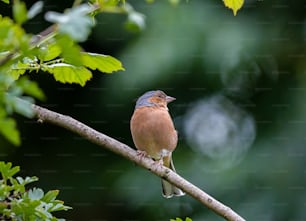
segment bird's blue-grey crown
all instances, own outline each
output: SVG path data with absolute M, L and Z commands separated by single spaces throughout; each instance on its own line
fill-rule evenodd
M 140 97 L 138 99 L 136 103 L 135 109 L 136 108 L 137 108 L 145 106 L 154 106 L 154 104 L 150 102 L 149 103 L 149 98 L 151 97 L 159 91 L 156 91 L 152 90 L 154 91 L 149 91 L 145 93 Z
M 149 91 L 145 93 L 140 97 L 138 99 L 136 103 L 135 109 L 137 108 L 146 106 L 147 107 L 156 106 L 156 103 L 150 102 L 150 100 L 149 98 L 153 96 L 157 96 L 165 99 L 166 103 L 168 103 L 174 101 L 175 99 L 174 97 L 168 96 L 162 91 L 160 90 L 152 90 L 154 91 Z

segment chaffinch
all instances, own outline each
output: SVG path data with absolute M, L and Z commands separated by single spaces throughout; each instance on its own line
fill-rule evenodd
M 175 172 L 175 170 L 172 159 L 172 153 L 176 147 L 178 139 L 177 132 L 174 127 L 174 125 L 168 110 L 167 104 L 175 100 L 175 98 L 168 96 L 162 91 L 158 90 L 154 91 L 149 91 L 138 98 L 133 115 L 131 119 L 130 126 L 132 137 L 137 150 L 142 151 L 155 160 L 164 163 L 162 164 Z M 186 194 L 183 191 L 165 180 L 162 180 L 162 193 L 164 197 L 169 198 L 173 196 L 181 196 Z

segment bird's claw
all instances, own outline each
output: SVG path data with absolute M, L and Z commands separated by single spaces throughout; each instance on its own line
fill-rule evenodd
M 162 168 L 164 164 L 163 159 L 164 158 L 160 158 L 160 159 L 154 161 L 155 166 L 158 167 Z
M 142 158 L 149 156 L 148 155 L 146 151 L 138 150 L 137 151 L 137 156 L 138 156 Z

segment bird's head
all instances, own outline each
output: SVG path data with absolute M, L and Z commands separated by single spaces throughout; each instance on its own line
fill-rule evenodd
M 134 108 L 145 107 L 160 107 L 167 108 L 167 104 L 175 100 L 175 98 L 170 96 L 167 96 L 163 91 L 159 90 L 154 90 L 156 91 L 149 91 L 145 93 L 140 97 L 138 99 L 136 103 L 136 107 Z

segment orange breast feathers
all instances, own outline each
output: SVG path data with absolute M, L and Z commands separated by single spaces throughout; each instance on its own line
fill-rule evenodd
M 169 152 L 170 157 L 172 152 L 176 147 L 178 138 L 177 136 L 177 132 L 174 127 L 172 120 L 169 113 L 166 108 L 150 107 L 140 107 L 135 110 L 131 120 L 131 130 L 134 142 L 137 149 L 144 151 L 153 158 L 157 160 L 166 155 L 165 152 Z

